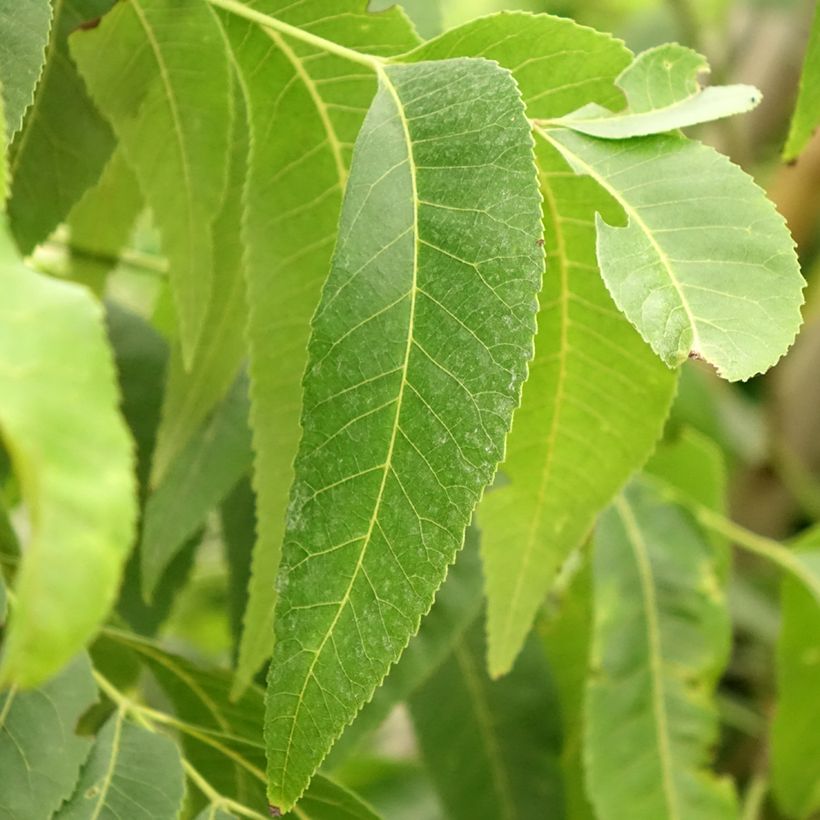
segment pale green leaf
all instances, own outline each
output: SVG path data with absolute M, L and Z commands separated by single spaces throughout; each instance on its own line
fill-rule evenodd
M 450 568 L 445 582 L 438 591 L 432 609 L 423 619 L 418 633 L 411 639 L 398 664 L 393 668 L 374 694 L 334 746 L 326 762 L 331 769 L 356 749 L 363 739 L 384 721 L 395 706 L 405 700 L 428 679 L 450 654 L 454 644 L 478 615 L 482 602 L 482 574 L 478 547 L 479 533 L 473 526 L 467 529 L 464 548 L 459 554 L 455 565 Z
M 795 159 L 805 147 L 820 122 L 820 7 L 814 11 L 814 18 L 808 35 L 807 48 L 800 80 L 800 84 L 797 102 L 783 154 L 785 160 Z
M 127 721 L 122 711 L 118 709 L 100 730 L 82 772 L 74 794 L 55 816 L 55 820 L 174 820 L 179 816 L 184 792 L 184 775 L 177 744 L 173 740 Z
M 532 637 L 526 644 L 510 674 L 498 682 L 490 680 L 486 672 L 483 622 L 480 617 L 455 646 L 452 655 L 410 699 L 410 709 L 424 760 L 451 820 L 467 820 L 488 815 L 506 820 L 542 820 L 545 816 L 562 818 L 562 781 L 559 760 L 561 731 L 555 691 L 540 644 Z
M 464 530 L 483 489 L 493 478 L 532 351 L 537 290 L 543 265 L 538 193 L 529 127 L 511 75 L 489 61 L 460 59 L 380 69 L 380 88 L 357 141 L 333 265 L 313 325 L 304 390 L 303 430 L 288 516 L 276 622 L 277 638 L 269 680 L 266 726 L 271 803 L 287 810 L 302 792 L 334 740 L 370 696 L 416 630 L 464 537 Z
M 219 24 L 209 5 L 199 0 L 134 0 L 116 5 L 94 29 L 76 32 L 71 38 L 71 51 L 97 105 L 111 123 L 157 223 L 168 260 L 183 352 L 188 361 L 204 328 L 212 287 L 214 264 L 212 224 L 221 206 L 227 178 L 227 156 L 232 115 L 231 80 L 226 44 Z
M 231 387 L 246 353 L 245 328 L 247 310 L 243 263 L 243 246 L 241 232 L 243 190 L 245 185 L 249 145 L 246 105 L 238 81 L 234 79 L 236 109 L 233 122 L 227 188 L 222 206 L 213 225 L 214 259 L 214 276 L 212 293 L 204 323 L 206 329 L 193 351 L 190 367 L 186 369 L 179 341 L 173 346 L 163 407 L 162 419 L 152 465 L 152 483 L 157 486 L 163 479 L 173 460 Z
M 203 525 L 208 513 L 220 503 L 251 465 L 251 440 L 247 424 L 248 408 L 246 379 L 240 376 L 229 394 L 217 408 L 212 417 L 195 433 L 167 471 L 164 480 L 151 494 L 146 503 L 140 544 L 143 591 L 146 598 L 150 599 L 165 570 L 184 545 Z
M 34 274 L 20 262 L 6 233 L 0 227 L 0 264 L 5 294 L 0 312 L 0 430 L 11 453 L 30 515 L 33 534 L 25 548 L 16 580 L 17 601 L 6 635 L 0 675 L 3 681 L 32 686 L 51 676 L 84 645 L 107 614 L 117 592 L 123 566 L 134 535 L 136 505 L 132 445 L 119 411 L 114 369 L 105 338 L 101 310 L 84 288 Z
M 133 230 L 135 222 L 143 207 L 143 201 L 136 178 L 127 163 L 123 151 L 117 148 L 113 153 L 98 182 L 86 192 L 68 216 L 70 243 L 70 271 L 72 279 L 87 285 L 99 294 L 104 292 L 107 275 L 116 267 L 121 250 L 125 247 Z
M 714 688 L 728 657 L 731 634 L 719 567 L 724 563 L 715 544 L 705 537 L 684 510 L 667 502 L 647 485 L 634 482 L 602 516 L 596 530 L 593 561 L 595 607 L 590 676 L 587 685 L 585 754 L 589 794 L 600 820 L 679 818 L 713 820 L 737 816 L 732 784 L 708 772 L 710 750 L 716 739 L 718 724 L 713 698 Z
M 251 147 L 242 240 L 245 245 L 249 302 L 248 335 L 255 458 L 254 484 L 259 500 L 258 534 L 237 671 L 237 689 L 247 684 L 272 652 L 276 575 L 280 557 L 289 489 L 300 435 L 301 381 L 305 370 L 310 322 L 329 268 L 353 143 L 375 92 L 377 79 L 366 67 L 228 15 L 225 23 L 241 72 L 250 114 Z M 313 0 L 296 4 L 286 0 L 263 0 L 255 8 L 354 49 L 359 48 L 385 56 L 408 50 L 419 42 L 408 22 L 396 7 L 377 15 L 367 14 L 365 0 Z
M 596 266 L 593 215 L 596 210 L 616 218 L 619 211 L 593 182 L 573 175 L 557 152 L 542 143 L 537 146 L 549 267 L 540 296 L 536 350 L 501 470 L 507 481 L 487 494 L 478 510 L 488 598 L 489 666 L 494 676 L 509 670 L 559 566 L 588 533 L 595 516 L 648 455 L 661 430 L 674 390 L 675 378 L 657 359 L 613 303 L 601 280 Z M 482 54 L 512 70 L 531 117 L 559 117 L 589 99 L 612 105 L 622 98 L 612 82 L 631 57 L 621 43 L 570 21 L 546 15 L 502 14 L 472 22 L 422 46 L 411 58 L 427 59 Z
M 74 731 L 79 718 L 95 701 L 97 694 L 88 657 L 83 654 L 76 658 L 54 678 L 39 688 L 28 691 L 8 690 L 0 694 L 0 819 L 5 820 L 42 820 L 49 817 L 74 790 L 81 767 L 91 749 L 91 739 L 77 736 Z
M 597 215 L 597 252 L 601 273 L 616 303 L 661 358 L 670 366 L 678 365 L 691 355 L 705 359 L 727 380 L 746 379 L 769 368 L 786 352 L 800 327 L 803 282 L 792 241 L 782 217 L 749 176 L 712 148 L 669 134 L 614 144 L 562 129 L 540 128 L 537 133 L 558 148 L 577 173 L 591 176 L 623 206 L 628 223 L 616 228 Z
M 17 133 L 10 152 L 11 191 L 9 217 L 14 236 L 23 253 L 28 255 L 36 244 L 43 241 L 68 214 L 85 190 L 96 182 L 114 147 L 114 138 L 110 128 L 95 108 L 69 54 L 68 37 L 70 33 L 109 10 L 114 0 L 76 0 L 69 2 L 54 2 L 54 14 L 44 67 L 31 105 L 28 110 L 21 130 Z M 15 15 L 21 4 L 14 3 Z
M 48 41 L 52 12 L 49 0 L 32 0 L 22 4 L 15 0 L 1 0 L 0 5 L 0 30 L 2 34 L 0 41 L 0 80 L 6 117 L 5 125 L 9 138 L 20 129 L 26 109 L 32 102 L 33 94 L 45 60 L 45 48 Z
M 820 734 L 816 730 L 820 714 L 820 700 L 817 696 L 820 686 L 820 607 L 809 591 L 792 579 L 785 579 L 782 586 L 782 622 L 777 647 L 777 705 L 771 730 L 772 787 L 779 806 L 788 817 L 809 818 L 820 809 Z M 820 552 L 801 552 L 804 559 L 812 556 L 820 566 Z M 806 545 L 817 546 L 816 531 Z M 805 547 L 798 542 L 797 548 Z
M 698 74 L 709 70 L 705 58 L 688 48 L 673 43 L 659 46 L 640 53 L 615 81 L 627 97 L 627 106 L 623 111 L 613 112 L 595 103 L 591 103 L 553 122 L 592 136 L 610 139 L 620 139 L 666 132 L 746 112 L 757 106 L 761 98 L 760 92 L 753 86 L 741 85 L 701 87 L 698 81 Z

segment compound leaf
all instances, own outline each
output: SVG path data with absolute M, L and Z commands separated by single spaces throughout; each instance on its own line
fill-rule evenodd
M 484 60 L 461 59 L 380 68 L 380 87 L 358 138 L 343 209 L 333 265 L 314 321 L 304 385 L 303 431 L 288 514 L 276 623 L 277 640 L 269 678 L 266 727 L 270 802 L 286 811 L 298 798 L 335 739 L 370 696 L 416 630 L 462 541 L 472 510 L 503 455 L 504 441 L 532 350 L 535 304 L 542 268 L 540 208 L 529 127 L 511 74 Z
M 55 816 L 55 820 L 116 820 L 123 817 L 132 820 L 175 820 L 179 815 L 184 794 L 184 774 L 177 744 L 173 740 L 127 721 L 123 712 L 119 709 L 100 729 L 73 795 Z
M 9 139 L 20 129 L 26 109 L 32 102 L 33 94 L 45 60 L 45 47 L 48 42 L 52 13 L 51 4 L 46 0 L 36 0 L 21 5 L 13 0 L 1 0 L 0 5 L 0 31 L 4 32 L 0 45 L 0 76 L 6 120 L 6 128 Z
M 305 370 L 310 325 L 330 264 L 352 147 L 376 88 L 376 78 L 366 67 L 226 14 L 225 25 L 239 67 L 249 110 L 250 150 L 243 230 L 249 309 L 247 331 L 250 361 L 251 413 L 255 455 L 254 487 L 258 497 L 259 522 L 237 669 L 237 691 L 247 684 L 272 652 L 276 575 L 281 553 L 288 497 L 300 434 L 301 382 Z M 379 14 L 367 14 L 365 0 L 312 0 L 295 4 L 287 0 L 266 0 L 254 4 L 255 9 L 349 47 L 385 56 L 406 51 L 419 42 L 410 25 L 397 7 Z
M 169 259 L 171 281 L 184 357 L 189 362 L 203 328 L 211 296 L 214 264 L 212 224 L 221 206 L 227 178 L 227 161 L 232 112 L 232 90 L 227 48 L 218 20 L 208 5 L 198 0 L 134 0 L 116 5 L 94 29 L 76 32 L 71 38 L 71 52 L 77 62 L 93 98 L 114 129 L 160 230 L 164 252 Z
M 635 481 L 602 516 L 596 529 L 593 560 L 594 612 L 593 640 L 587 689 L 586 759 L 589 795 L 601 820 L 628 816 L 637 820 L 662 817 L 729 818 L 737 816 L 731 784 L 707 772 L 709 751 L 717 736 L 717 716 L 712 695 L 728 655 L 731 635 L 720 568 L 726 561 L 682 509 L 665 501 L 649 486 Z
M 96 701 L 97 693 L 88 657 L 82 653 L 55 677 L 39 688 L 23 692 L 13 688 L 0 694 L 0 816 L 5 820 L 39 820 L 50 816 L 74 790 L 81 767 L 91 749 L 91 740 L 74 734 L 79 717 Z
M 10 619 L 0 670 L 2 680 L 32 687 L 52 675 L 84 645 L 106 615 L 118 589 L 122 569 L 134 535 L 136 504 L 132 444 L 119 410 L 114 369 L 105 336 L 101 309 L 84 288 L 34 274 L 19 261 L 10 238 L 0 227 L 0 265 L 5 287 L 0 323 L 0 429 L 13 459 L 31 518 L 32 536 L 25 548 L 16 580 L 16 605 Z
M 800 327 L 803 282 L 791 237 L 782 217 L 749 176 L 712 148 L 669 134 L 612 143 L 562 129 L 538 128 L 540 135 L 559 150 L 577 173 L 591 176 L 622 206 L 628 219 L 625 227 L 615 227 L 597 215 L 597 256 L 603 277 L 614 300 L 652 348 L 672 368 L 691 355 L 704 358 L 727 380 L 747 379 L 771 367 L 787 350 Z
M 705 58 L 690 49 L 673 43 L 663 45 L 640 53 L 615 81 L 626 94 L 627 108 L 615 113 L 595 103 L 591 103 L 554 122 L 592 136 L 611 139 L 619 139 L 665 132 L 734 115 L 751 110 L 760 102 L 761 94 L 756 88 L 746 85 L 718 86 L 702 88 L 697 79 L 699 73 L 709 70 Z

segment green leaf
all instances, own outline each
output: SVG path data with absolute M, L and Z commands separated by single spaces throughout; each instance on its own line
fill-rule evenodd
M 67 38 L 71 32 L 109 10 L 114 0 L 76 0 L 54 4 L 54 14 L 44 68 L 22 128 L 17 134 L 10 152 L 11 197 L 9 204 L 9 217 L 14 236 L 23 254 L 29 254 L 34 246 L 45 239 L 60 222 L 64 220 L 85 190 L 96 182 L 114 147 L 113 134 L 92 103 L 69 55 Z M 13 14 L 18 15 L 21 4 L 15 2 Z
M 272 654 L 276 574 L 280 559 L 288 497 L 300 434 L 301 382 L 305 370 L 310 326 L 330 264 L 353 144 L 376 89 L 376 77 L 364 66 L 233 17 L 226 17 L 226 27 L 240 68 L 250 116 L 250 152 L 242 240 L 245 247 L 249 304 L 248 337 L 255 460 L 254 485 L 259 501 L 258 533 L 237 670 L 237 690 L 241 689 Z M 377 15 L 367 14 L 365 0 L 338 0 L 295 4 L 287 0 L 265 0 L 254 7 L 352 48 L 383 55 L 404 52 L 419 42 L 412 29 L 397 7 Z M 272 215 L 271 202 L 279 203 Z
M 622 73 L 616 81 L 627 97 L 627 109 L 614 113 L 593 102 L 553 122 L 592 136 L 610 139 L 619 139 L 665 132 L 723 118 L 751 110 L 759 104 L 761 96 L 757 89 L 748 85 L 717 86 L 702 88 L 697 80 L 699 72 L 707 72 L 709 68 L 705 58 L 688 48 L 672 43 L 644 51 Z
M 362 739 L 381 725 L 395 706 L 405 700 L 424 683 L 448 657 L 455 643 L 478 615 L 482 602 L 482 574 L 478 547 L 479 533 L 473 526 L 467 529 L 465 545 L 453 566 L 449 569 L 446 581 L 437 592 L 433 607 L 422 620 L 419 631 L 410 641 L 399 662 L 375 691 L 371 700 L 364 707 L 334 746 L 325 764 L 332 769 L 361 743 Z
M 495 472 L 531 354 L 536 295 L 541 273 L 539 201 L 529 128 L 511 75 L 488 61 L 462 59 L 380 69 L 380 88 L 359 136 L 344 204 L 334 262 L 313 325 L 304 389 L 303 436 L 296 464 L 280 578 L 276 643 L 269 681 L 266 727 L 271 803 L 287 810 L 298 797 L 334 740 L 369 697 L 418 626 L 461 543 L 473 508 Z
M 143 591 L 146 598 L 150 599 L 165 570 L 185 543 L 202 527 L 209 512 L 219 504 L 251 465 L 251 440 L 247 424 L 248 408 L 246 378 L 240 377 L 229 394 L 206 423 L 195 434 L 168 470 L 163 481 L 148 498 L 145 509 L 140 547 Z
M 193 352 L 190 367 L 186 369 L 180 344 L 173 345 L 161 422 L 153 458 L 152 483 L 156 486 L 161 482 L 174 459 L 186 445 L 190 438 L 229 391 L 236 377 L 246 353 L 245 328 L 247 310 L 243 263 L 243 247 L 241 233 L 242 201 L 249 147 L 246 105 L 238 81 L 234 79 L 236 109 L 233 122 L 228 175 L 228 185 L 222 207 L 213 224 L 214 268 L 213 290 L 204 323 L 207 332 L 202 335 Z
M 491 681 L 486 674 L 483 623 L 478 618 L 463 639 L 456 644 L 452 655 L 410 699 L 411 713 L 425 763 L 447 810 L 447 816 L 453 820 L 470 819 L 487 815 L 490 809 L 496 817 L 512 819 L 562 817 L 562 788 L 559 758 L 561 735 L 555 692 L 541 647 L 533 637 L 527 642 L 512 672 L 500 681 Z
M 85 289 L 34 274 L 18 260 L 10 239 L 0 227 L 0 266 L 5 285 L 0 327 L 0 429 L 12 456 L 30 515 L 32 530 L 16 579 L 16 605 L 9 624 L 0 671 L 1 680 L 32 687 L 55 673 L 84 645 L 107 614 L 118 589 L 122 568 L 132 543 L 136 513 L 132 445 L 119 411 L 114 369 L 104 335 L 101 311 Z
M 493 676 L 509 671 L 559 566 L 587 534 L 596 515 L 647 456 L 660 433 L 674 391 L 675 377 L 661 364 L 612 302 L 597 272 L 593 216 L 596 210 L 616 217 L 619 211 L 592 181 L 574 176 L 558 153 L 543 143 L 536 147 L 543 195 L 548 267 L 541 296 L 535 351 L 501 470 L 508 481 L 486 495 L 477 513 L 482 530 L 482 553 L 487 569 L 489 667 Z M 619 41 L 551 15 L 502 14 L 469 23 L 421 47 L 411 58 L 425 59 L 482 54 L 513 71 L 530 117 L 559 117 L 589 99 L 613 105 L 622 97 L 612 83 L 631 57 Z
M 597 215 L 597 253 L 602 275 L 616 303 L 655 351 L 671 368 L 693 355 L 709 361 L 728 380 L 747 379 L 773 365 L 787 350 L 800 327 L 803 281 L 788 229 L 772 203 L 743 171 L 709 147 L 670 134 L 611 144 L 563 129 L 538 128 L 540 136 L 559 149 L 577 173 L 591 176 L 623 207 L 628 220 L 625 227 L 615 227 Z
M 729 818 L 737 815 L 731 783 L 708 773 L 709 750 L 715 741 L 718 727 L 712 692 L 728 657 L 731 633 L 719 567 L 725 563 L 717 548 L 679 507 L 666 503 L 650 486 L 634 482 L 601 518 L 596 531 L 593 562 L 595 609 L 590 675 L 587 686 L 586 762 L 590 797 L 601 820 L 616 818 Z
M 71 39 L 71 51 L 97 105 L 111 123 L 157 223 L 168 260 L 184 358 L 189 362 L 204 326 L 212 289 L 214 263 L 212 224 L 220 210 L 227 179 L 227 162 L 232 111 L 231 79 L 225 40 L 217 19 L 208 4 L 195 0 L 134 0 L 116 5 L 94 29 L 76 32 Z
M 91 739 L 76 736 L 75 727 L 80 717 L 94 702 L 97 694 L 88 657 L 83 653 L 65 667 L 60 674 L 41 687 L 28 691 L 8 690 L 0 695 L 0 816 L 5 820 L 40 820 L 50 816 L 74 790 L 81 767 L 91 749 Z
M 49 38 L 52 10 L 48 0 L 33 0 L 22 5 L 14 0 L 1 0 L 0 5 L 0 31 L 4 32 L 0 46 L 0 80 L 6 117 L 5 126 L 9 139 L 20 129 L 26 109 L 32 104 L 33 94 L 45 60 L 45 48 Z
M 309 789 L 298 803 L 297 816 L 311 820 L 379 820 L 379 816 L 357 796 L 345 788 L 325 777 L 317 776 L 313 781 Z
M 820 9 L 816 9 L 807 42 L 807 48 L 800 80 L 800 84 L 797 102 L 783 154 L 785 160 L 795 159 L 805 147 L 820 121 Z
M 125 247 L 134 227 L 135 222 L 143 207 L 143 200 L 136 178 L 127 163 L 122 149 L 116 149 L 112 155 L 96 185 L 87 191 L 69 214 L 68 223 L 70 236 L 71 278 L 87 285 L 100 295 L 104 292 L 107 275 L 116 267 L 121 250 Z
M 124 817 L 130 820 L 175 820 L 179 815 L 184 793 L 184 774 L 177 745 L 173 740 L 126 721 L 122 711 L 118 710 L 106 723 L 98 734 L 73 796 L 55 816 L 55 820 L 117 820 Z

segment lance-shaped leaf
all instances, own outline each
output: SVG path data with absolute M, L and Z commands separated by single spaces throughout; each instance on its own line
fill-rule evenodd
M 73 795 L 55 816 L 55 820 L 95 820 L 99 818 L 127 818 L 131 820 L 175 820 L 179 815 L 184 794 L 184 774 L 177 744 L 169 738 L 128 722 L 122 710 L 117 710 L 99 732 Z
M 91 750 L 91 739 L 77 736 L 75 730 L 78 720 L 96 699 L 96 690 L 88 657 L 83 654 L 70 663 L 61 673 L 40 688 L 21 692 L 13 688 L 0 694 L 0 816 L 16 820 L 39 820 L 50 816 L 73 791 L 82 765 Z
M 304 391 L 303 429 L 288 517 L 276 621 L 277 639 L 269 680 L 266 726 L 271 803 L 287 810 L 298 797 L 335 738 L 366 701 L 416 630 L 462 541 L 472 510 L 503 454 L 504 441 L 531 355 L 537 292 L 542 270 L 540 207 L 528 122 L 511 75 L 488 61 L 460 59 L 381 69 L 380 87 L 357 141 L 333 265 L 314 321 Z
M 814 730 L 820 717 L 820 702 L 817 697 L 820 680 L 820 609 L 817 599 L 794 579 L 784 579 L 782 586 L 782 622 L 777 647 L 777 704 L 771 731 L 772 786 L 779 807 L 788 817 L 803 818 L 811 817 L 820 807 L 820 738 Z M 817 550 L 820 532 L 815 528 L 799 539 L 793 548 L 802 556 L 820 566 L 820 554 Z
M 486 675 L 483 623 L 480 617 L 455 646 L 452 655 L 410 699 L 411 712 L 425 763 L 452 820 L 467 820 L 485 815 L 491 807 L 493 816 L 510 820 L 520 820 L 562 816 L 562 781 L 559 760 L 561 731 L 556 694 L 542 648 L 534 637 L 527 642 L 511 674 L 499 681 L 493 681 Z
M 156 486 L 161 482 L 174 459 L 231 388 L 246 352 L 245 329 L 247 311 L 241 227 L 249 145 L 247 113 L 245 99 L 236 77 L 234 81 L 236 109 L 233 121 L 227 189 L 224 200 L 213 226 L 214 248 L 214 273 L 213 290 L 205 320 L 206 331 L 195 346 L 189 369 L 185 367 L 179 341 L 173 345 L 164 399 L 162 417 L 152 463 L 152 483 Z
M 820 9 L 815 9 L 814 17 L 808 37 L 807 46 L 800 82 L 798 97 L 783 155 L 785 160 L 795 159 L 804 148 L 820 121 Z
M 479 509 L 488 602 L 489 670 L 494 676 L 509 671 L 560 564 L 584 538 L 599 511 L 647 457 L 662 428 L 674 390 L 675 376 L 659 361 L 612 302 L 596 268 L 593 216 L 597 210 L 616 220 L 620 211 L 594 182 L 575 176 L 557 152 L 542 142 L 537 147 L 549 268 L 540 297 L 536 349 L 501 469 L 506 480 L 486 495 Z M 503 14 L 475 21 L 422 46 L 411 58 L 441 58 L 482 54 L 513 71 L 530 117 L 559 117 L 589 99 L 614 106 L 622 97 L 612 83 L 631 57 L 620 42 L 570 21 L 545 15 Z
M 730 629 L 719 567 L 725 563 L 714 543 L 707 538 L 682 509 L 663 500 L 650 486 L 634 482 L 601 517 L 595 536 L 593 567 L 595 607 L 590 677 L 587 686 L 586 759 L 589 795 L 600 818 L 706 818 L 713 820 L 737 816 L 731 783 L 708 773 L 709 751 L 717 736 L 717 716 L 713 701 L 713 690 L 728 657 Z
M 119 411 L 114 369 L 105 338 L 101 310 L 84 288 L 36 275 L 19 261 L 7 233 L 0 227 L 0 264 L 5 290 L 0 316 L 0 430 L 12 455 L 31 519 L 32 531 L 16 579 L 17 604 L 10 620 L 0 671 L 3 681 L 33 686 L 55 673 L 93 634 L 114 600 L 127 552 L 132 543 L 136 513 L 132 445 Z
M 310 322 L 329 268 L 352 146 L 376 89 L 376 78 L 367 67 L 227 14 L 224 22 L 241 74 L 249 110 L 250 150 L 242 241 L 244 246 L 248 294 L 247 336 L 250 356 L 251 414 L 255 455 L 254 485 L 259 501 L 258 539 L 255 548 L 237 670 L 237 689 L 247 684 L 272 651 L 276 574 L 280 558 L 288 496 L 300 433 L 301 381 L 305 370 Z M 407 51 L 419 42 L 398 7 L 376 15 L 366 13 L 366 0 L 317 0 L 295 4 L 287 0 L 265 0 L 254 5 L 256 9 L 350 48 L 387 56 Z
M 49 38 L 52 10 L 49 0 L 35 0 L 22 5 L 14 0 L 1 0 L 0 5 L 0 31 L 4 32 L 0 45 L 0 81 L 6 118 L 5 125 L 9 139 L 21 126 L 25 111 L 32 102 L 34 89 L 40 76 L 45 58 L 45 48 Z
M 111 123 L 158 224 L 168 262 L 184 357 L 189 358 L 201 333 L 210 298 L 214 266 L 212 224 L 220 208 L 226 183 L 229 136 L 232 116 L 231 83 L 226 44 L 219 24 L 208 4 L 194 0 L 137 0 L 117 4 L 94 29 L 76 32 L 71 38 L 71 49 L 96 104 Z
M 562 129 L 538 128 L 539 135 L 558 148 L 577 173 L 591 176 L 622 206 L 628 222 L 623 227 L 612 226 L 597 215 L 597 254 L 602 275 L 617 305 L 667 365 L 676 366 L 692 355 L 704 358 L 727 380 L 746 379 L 769 368 L 787 351 L 800 325 L 803 281 L 791 237 L 782 217 L 751 178 L 712 148 L 670 134 L 612 143 Z
M 751 110 L 759 104 L 762 95 L 755 87 L 747 85 L 716 86 L 701 88 L 697 74 L 710 70 L 706 59 L 692 50 L 673 43 L 656 47 L 639 54 L 617 79 L 617 85 L 624 91 L 628 103 L 626 109 L 615 113 L 595 103 L 591 103 L 554 122 L 592 136 L 613 139 L 619 139 L 665 132 L 723 118 Z
M 45 239 L 68 214 L 85 190 L 97 180 L 114 147 L 114 138 L 110 127 L 95 108 L 69 54 L 68 34 L 109 10 L 114 0 L 76 0 L 72 2 L 54 3 L 54 14 L 45 62 L 33 101 L 27 112 L 22 129 L 17 133 L 10 152 L 10 169 L 13 182 L 9 207 L 9 218 L 15 239 L 24 254 L 30 253 L 34 246 Z M 15 16 L 19 15 L 22 4 L 9 2 Z

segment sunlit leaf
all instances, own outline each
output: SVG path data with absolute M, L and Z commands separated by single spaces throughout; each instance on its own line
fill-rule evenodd
M 705 537 L 682 509 L 668 503 L 647 485 L 634 482 L 602 516 L 596 530 L 593 563 L 595 605 L 593 641 L 587 690 L 585 754 L 589 795 L 601 820 L 627 817 L 650 820 L 661 817 L 728 818 L 737 816 L 732 784 L 708 772 L 709 754 L 717 733 L 717 715 L 713 701 L 714 688 L 726 662 L 730 643 L 730 628 L 719 566 L 724 563 L 715 544 Z
M 82 765 L 88 755 L 92 745 L 91 739 L 77 736 L 74 731 L 79 718 L 95 701 L 97 693 L 87 655 L 81 655 L 64 668 L 62 672 L 40 688 L 22 692 L 13 688 L 0 693 L 0 816 L 9 820 L 41 820 L 50 816 L 73 791 Z
M 820 121 L 820 9 L 816 9 L 807 42 L 807 49 L 801 76 L 799 93 L 786 144 L 783 153 L 784 159 L 791 160 L 797 157 L 805 147 Z
M 32 686 L 51 676 L 83 646 L 107 614 L 117 592 L 123 566 L 134 535 L 136 504 L 132 445 L 119 411 L 114 369 L 106 342 L 101 309 L 84 288 L 34 274 L 19 261 L 9 236 L 0 227 L 0 268 L 5 287 L 0 316 L 0 430 L 10 451 L 30 515 L 32 533 L 24 552 L 14 587 L 17 601 L 5 638 L 0 674 L 3 681 Z
M 618 228 L 597 215 L 597 252 L 602 275 L 616 303 L 668 366 L 680 365 L 690 354 L 707 360 L 729 381 L 748 378 L 769 368 L 786 352 L 800 327 L 803 282 L 791 238 L 781 216 L 764 194 L 744 172 L 710 147 L 669 134 L 613 144 L 562 129 L 542 128 L 537 132 L 560 151 L 577 173 L 591 176 L 624 208 L 628 224 Z
M 266 727 L 271 802 L 284 810 L 293 805 L 336 737 L 366 701 L 417 628 L 462 541 L 472 510 L 503 454 L 504 441 L 532 350 L 535 304 L 542 266 L 539 202 L 528 122 L 510 74 L 489 61 L 463 59 L 381 68 L 379 90 L 358 139 L 342 215 L 334 261 L 313 325 L 304 390 L 303 429 L 288 517 L 276 621 L 277 639 L 269 679 Z

